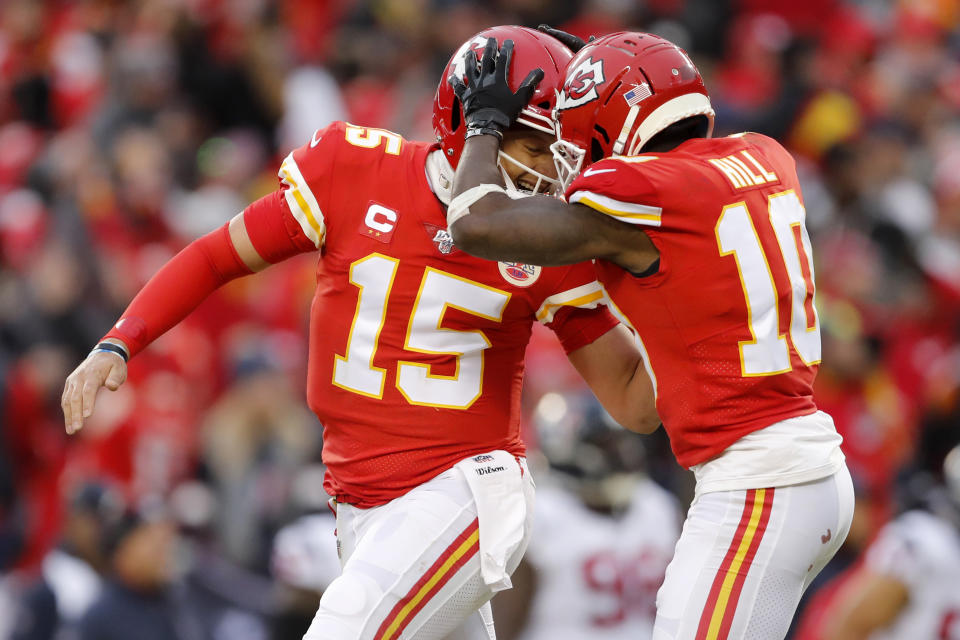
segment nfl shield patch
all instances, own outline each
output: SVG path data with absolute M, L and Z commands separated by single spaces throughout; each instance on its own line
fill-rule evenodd
M 444 255 L 449 254 L 454 250 L 454 243 L 452 237 L 447 230 L 442 229 L 438 229 L 433 239 L 433 241 L 436 245 L 439 251 Z

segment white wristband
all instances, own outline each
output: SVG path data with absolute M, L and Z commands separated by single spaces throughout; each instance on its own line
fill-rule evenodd
M 485 196 L 490 193 L 497 192 L 507 195 L 507 192 L 503 186 L 495 184 L 482 184 L 471 188 L 457 196 L 451 201 L 447 211 L 447 228 L 449 230 L 453 223 L 462 217 L 469 214 L 469 207 Z

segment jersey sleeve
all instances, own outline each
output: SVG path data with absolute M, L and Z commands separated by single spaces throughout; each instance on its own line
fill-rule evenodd
M 609 331 L 619 323 L 609 311 L 605 294 L 600 284 L 596 280 L 592 265 L 586 263 L 571 266 L 557 288 L 557 292 L 544 299 L 536 313 L 537 319 L 556 334 L 567 354 L 592 342 Z
M 659 196 L 653 183 L 637 170 L 637 166 L 658 161 L 657 156 L 633 156 L 604 159 L 590 166 L 575 179 L 566 192 L 566 200 L 572 204 L 581 204 L 625 223 L 654 227 L 660 227 L 662 209 Z
M 278 173 L 283 201 L 303 235 L 318 249 L 323 246 L 327 229 L 327 219 L 325 215 L 332 183 L 338 148 L 344 137 L 344 123 L 336 122 L 315 132 L 311 141 L 290 153 L 284 160 Z
M 595 341 L 617 325 L 618 321 L 604 305 L 591 309 L 583 309 L 572 307 L 565 307 L 556 314 L 554 322 L 550 325 L 558 337 L 564 350 L 568 354 Z
M 316 245 L 303 232 L 298 221 L 294 218 L 286 204 L 284 193 L 282 189 L 258 199 L 243 210 L 243 220 L 250 240 L 259 255 L 269 263 L 275 264 L 295 255 L 316 250 Z

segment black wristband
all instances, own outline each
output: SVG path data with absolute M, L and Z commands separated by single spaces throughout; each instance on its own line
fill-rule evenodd
M 481 135 L 495 135 L 502 143 L 503 137 L 502 131 L 494 127 L 482 126 L 484 127 L 469 127 L 466 132 L 465 139 L 468 139 L 474 136 Z
M 99 342 L 92 351 L 107 351 L 115 353 L 119 355 L 123 358 L 124 362 L 128 362 L 128 355 L 125 349 L 113 343 L 107 342 Z

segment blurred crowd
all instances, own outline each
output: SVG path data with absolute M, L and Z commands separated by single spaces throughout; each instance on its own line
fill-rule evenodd
M 154 271 L 186 243 L 231 218 L 249 202 L 274 189 L 281 158 L 333 119 L 386 128 L 414 139 L 432 139 L 431 104 L 443 65 L 470 35 L 492 24 L 553 24 L 585 37 L 626 28 L 655 32 L 684 46 L 703 73 L 717 113 L 717 135 L 752 129 L 783 141 L 798 159 L 815 256 L 825 359 L 816 385 L 817 403 L 836 420 L 858 492 L 858 516 L 844 550 L 824 573 L 817 588 L 853 565 L 880 525 L 917 502 L 938 478 L 944 456 L 960 437 L 960 3 L 949 0 L 378 0 L 5 0 L 0 3 L 0 638 L 51 638 L 42 627 L 84 612 L 81 638 L 299 638 L 332 560 L 312 548 L 317 530 L 333 534 L 319 482 L 322 427 L 304 404 L 307 305 L 313 293 L 314 257 L 301 257 L 228 285 L 131 363 L 129 381 L 118 393 L 103 393 L 84 431 L 67 438 L 58 404 L 64 380 Z M 537 333 L 529 349 L 526 398 L 531 446 L 536 454 L 537 423 L 560 420 L 584 392 L 552 338 Z M 646 471 L 681 502 L 690 500 L 691 477 L 673 462 L 662 433 L 646 441 Z M 104 631 L 105 619 L 116 625 L 156 620 L 154 635 Z M 809 622 L 828 603 L 830 588 L 814 590 L 804 614 Z M 140 598 L 153 589 L 165 591 L 164 599 Z

